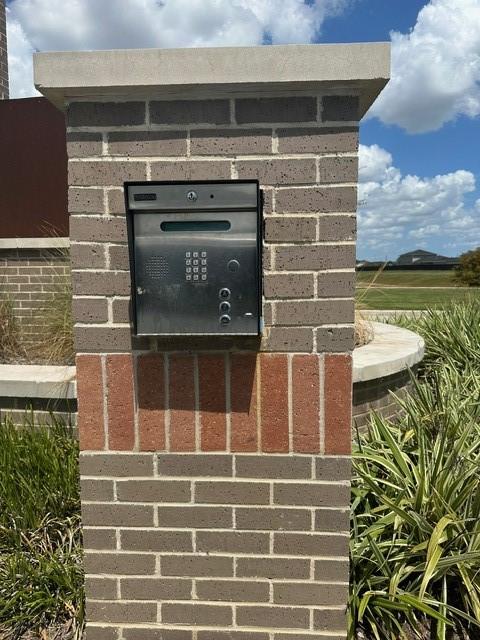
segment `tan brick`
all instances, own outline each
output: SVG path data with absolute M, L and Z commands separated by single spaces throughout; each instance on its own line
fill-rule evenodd
M 114 323 L 126 323 L 131 322 L 131 303 L 130 299 L 124 299 L 118 298 L 113 300 L 112 301 L 112 319 Z
M 242 529 L 253 530 L 284 530 L 297 531 L 309 530 L 311 527 L 311 516 L 309 510 L 297 509 L 265 508 L 236 508 L 236 528 L 240 530 Z
M 92 454 L 84 453 L 80 455 L 80 471 L 83 476 L 100 477 L 152 477 L 154 469 L 154 455 L 150 454 L 124 454 L 118 453 Z
M 158 454 L 158 474 L 164 476 L 185 476 L 189 477 L 204 476 L 232 476 L 232 459 L 230 455 L 218 455 L 214 454 L 210 455 L 188 454 Z
M 255 632 L 243 631 L 217 631 L 209 630 L 207 631 L 197 630 L 197 640 L 269 640 L 268 634 Z
M 274 533 L 274 553 L 278 554 L 308 556 L 348 556 L 348 537 L 336 535 L 324 535 L 300 533 Z
M 121 530 L 121 548 L 125 550 L 134 551 L 177 552 L 193 552 L 191 532 L 181 531 L 149 530 L 136 530 Z
M 266 582 L 235 580 L 231 581 L 225 580 L 198 580 L 196 583 L 196 591 L 198 599 L 208 601 L 247 602 L 269 602 L 269 584 Z
M 354 121 L 358 120 L 359 99 L 357 96 L 347 96 L 341 95 L 339 96 L 324 96 L 322 99 L 322 121 Z
M 314 610 L 313 615 L 313 624 L 314 628 L 320 631 L 334 631 L 345 632 L 347 621 L 347 617 L 345 607 L 339 609 L 325 610 Z
M 351 461 L 350 457 L 344 457 L 324 456 L 316 458 L 316 478 L 319 480 L 327 481 L 350 480 L 351 474 Z
M 324 215 L 319 218 L 319 241 L 326 242 L 348 241 L 355 240 L 356 236 L 356 215 L 347 216 L 345 215 L 340 216 L 336 215 Z
M 273 601 L 275 604 L 290 605 L 305 605 L 328 606 L 328 605 L 341 606 L 347 602 L 348 594 L 348 585 L 330 584 L 308 584 L 290 583 L 274 584 L 274 592 Z
M 240 124 L 246 123 L 263 122 L 307 122 L 316 120 L 317 104 L 316 98 L 312 97 L 293 97 L 255 98 L 238 98 L 235 102 L 235 112 L 236 122 Z
M 113 553 L 87 553 L 85 556 L 85 572 L 92 575 L 99 574 L 126 575 L 147 575 L 155 573 L 155 556 L 152 554 L 143 554 L 123 553 L 116 551 Z
M 207 605 L 194 603 L 190 604 L 162 603 L 162 621 L 168 624 L 172 624 L 176 623 L 186 625 L 198 625 L 227 626 L 232 624 L 232 609 L 230 606 L 216 605 Z
M 285 242 L 315 241 L 316 237 L 316 228 L 317 222 L 315 218 L 311 217 L 285 217 L 276 216 L 274 217 L 269 217 L 265 219 L 265 241 L 270 243 Z
M 272 159 L 268 160 L 237 160 L 235 163 L 235 168 L 240 179 L 258 179 L 261 184 L 273 185 L 282 184 L 302 184 L 315 182 L 316 178 L 316 164 L 314 159 Z
M 115 600 L 117 596 L 117 580 L 110 578 L 92 578 L 87 576 L 85 579 L 85 592 L 87 599 L 102 600 Z
M 195 487 L 195 503 L 226 504 L 268 504 L 270 491 L 269 485 L 265 483 L 229 482 L 214 481 L 196 482 Z
M 311 458 L 300 456 L 283 456 L 245 455 L 239 456 L 237 455 L 235 460 L 236 476 L 250 478 L 281 479 L 299 479 L 303 478 L 307 479 L 311 478 Z
M 184 579 L 147 578 L 143 577 L 141 578 L 129 578 L 121 579 L 120 583 L 121 595 L 122 599 L 131 600 L 151 600 L 155 601 L 162 600 L 189 600 L 192 596 L 192 581 Z
M 320 153 L 353 152 L 358 150 L 358 128 L 354 127 L 334 128 L 290 128 L 277 130 L 278 142 L 278 149 L 280 153 Z
M 129 101 L 127 102 L 71 102 L 67 111 L 67 123 L 69 127 L 86 126 L 113 126 L 136 125 L 144 123 L 145 119 L 145 102 L 140 102 Z
M 311 187 L 291 189 L 287 188 L 277 190 L 275 196 L 275 212 L 280 213 L 319 213 L 342 212 L 353 212 L 356 210 L 357 200 L 356 188 L 352 186 L 344 186 L 342 187 Z
M 301 505 L 316 506 L 341 507 L 349 503 L 350 497 L 350 486 L 345 484 L 295 483 L 274 483 L 274 503 L 284 505 Z
M 315 326 L 319 324 L 344 323 L 353 322 L 354 318 L 354 300 L 347 300 L 283 301 L 277 303 L 276 314 L 276 322 L 281 325 L 300 325 Z
M 353 268 L 355 264 L 355 246 L 353 245 L 325 245 L 281 246 L 274 248 L 275 258 L 275 265 L 277 270 L 293 270 L 291 271 L 334 269 L 349 268 Z
M 153 506 L 141 505 L 111 504 L 99 504 L 101 503 L 87 504 L 82 504 L 82 517 L 83 523 L 87 525 L 104 526 L 130 526 L 134 527 L 153 526 Z
M 89 600 L 88 605 L 89 617 L 97 622 L 138 623 L 156 622 L 157 616 L 157 606 L 156 602 L 109 602 Z
M 107 189 L 107 212 L 112 215 L 125 215 L 125 195 L 123 189 Z
M 82 500 L 97 502 L 113 501 L 114 497 L 114 484 L 112 480 L 90 479 L 81 478 L 81 496 Z
M 120 186 L 126 181 L 139 181 L 146 180 L 146 163 L 138 161 L 96 161 L 75 160 L 69 161 L 68 170 L 68 174 L 69 184 L 76 186 Z
M 358 176 L 358 159 L 355 157 L 328 157 L 319 159 L 319 177 L 318 181 L 320 184 L 339 183 L 346 183 L 357 182 Z
M 166 100 L 164 101 L 154 101 L 150 102 L 150 119 L 152 124 L 226 124 L 230 122 L 230 106 L 228 100 Z
M 85 549 L 102 550 L 112 550 L 116 549 L 116 533 L 115 529 L 103 529 L 85 526 L 82 527 L 83 540 L 83 545 Z
M 102 155 L 102 137 L 101 133 L 83 132 L 71 132 L 67 134 L 67 154 L 69 158 L 95 156 Z
M 161 557 L 161 573 L 165 576 L 183 576 L 200 577 L 204 576 L 217 577 L 233 577 L 233 557 L 186 555 L 172 555 Z
M 96 626 L 90 622 L 88 622 L 85 632 L 85 640 L 118 640 L 120 632 L 120 630 L 118 627 L 114 627 Z
M 122 352 L 129 351 L 133 348 L 142 349 L 148 348 L 148 341 L 145 339 L 138 339 L 132 338 L 130 327 L 94 327 L 82 326 L 80 327 L 75 327 L 74 333 L 75 337 L 75 344 L 77 352 Z
M 349 562 L 347 558 L 344 560 L 334 560 L 324 559 L 315 561 L 315 580 L 337 582 L 348 582 L 349 578 Z
M 128 247 L 125 243 L 121 245 L 109 245 L 108 248 L 109 263 L 110 269 L 114 270 L 125 271 L 129 271 L 130 268 Z
M 249 532 L 225 531 L 218 532 L 214 531 L 196 531 L 196 547 L 197 551 L 209 553 L 216 552 L 251 554 L 260 554 L 269 552 L 269 533 Z
M 272 152 L 272 133 L 270 129 L 245 130 L 241 129 L 234 130 L 228 129 L 216 129 L 195 130 L 191 130 L 190 151 L 192 155 L 240 155 L 267 154 Z
M 339 297 L 353 297 L 355 293 L 355 272 L 335 272 L 331 273 L 317 273 L 317 295 L 319 298 L 326 297 L 330 298 Z
M 99 323 L 108 321 L 108 306 L 106 298 L 74 298 L 72 301 L 72 310 L 73 316 L 76 322 L 87 323 Z
M 108 155 L 135 156 L 179 156 L 186 155 L 187 149 L 186 131 L 162 131 L 115 131 L 108 134 Z
M 348 532 L 350 527 L 350 514 L 348 509 L 341 511 L 342 510 L 322 509 L 317 509 L 315 513 L 315 530 L 325 532 Z M 343 506 L 347 506 L 350 500 L 346 500 Z
M 122 629 L 122 634 L 123 640 L 192 640 L 192 631 L 184 629 L 145 628 L 138 628 L 126 627 Z
M 286 607 L 264 606 L 240 606 L 236 607 L 236 616 L 237 624 L 241 626 L 252 627 L 285 628 L 290 628 L 295 629 L 302 628 L 309 629 L 309 612 L 307 609 Z
M 158 509 L 158 515 L 160 526 L 167 527 L 173 527 L 214 528 L 228 528 L 232 526 L 232 512 L 231 508 L 225 507 L 201 507 L 203 506 L 168 507 L 160 506 Z
M 128 480 L 117 482 L 117 498 L 119 501 L 134 502 L 155 502 L 159 503 L 170 502 L 190 502 L 191 493 L 190 488 L 190 482 L 184 481 L 144 480 Z
M 125 219 L 93 216 L 87 217 L 73 215 L 70 218 L 70 236 L 71 240 L 79 242 L 127 242 L 126 224 Z
M 265 274 L 264 279 L 264 294 L 266 298 L 274 299 L 289 298 L 311 298 L 314 294 L 314 275 L 302 273 L 300 274 L 276 274 Z
M 190 160 L 186 159 L 181 161 L 157 161 L 151 163 L 151 180 L 217 180 L 230 179 L 231 175 L 231 162 L 222 160 L 216 161 Z
M 317 352 L 345 352 L 352 351 L 354 346 L 354 328 L 353 325 L 348 327 L 322 327 L 316 329 L 317 345 Z
M 130 291 L 130 273 L 105 271 L 104 272 L 82 271 L 74 270 L 72 274 L 73 290 L 75 295 L 101 295 L 105 296 L 124 295 L 128 295 Z
M 309 328 L 271 327 L 270 327 L 265 330 L 261 347 L 262 351 L 279 352 L 311 352 L 313 349 L 313 330 Z

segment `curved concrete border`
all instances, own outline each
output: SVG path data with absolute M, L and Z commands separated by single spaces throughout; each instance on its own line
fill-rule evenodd
M 372 321 L 374 332 L 374 338 L 369 344 L 355 349 L 353 353 L 353 382 L 356 383 L 385 377 L 414 366 L 422 360 L 424 355 L 424 340 L 416 333 L 396 326 Z
M 76 399 L 76 385 L 75 378 L 77 369 L 73 366 L 22 365 L 9 365 L 1 364 L 0 369 L 0 397 L 23 398 Z

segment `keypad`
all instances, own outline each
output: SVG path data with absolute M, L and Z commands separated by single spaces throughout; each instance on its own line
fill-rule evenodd
M 185 251 L 185 280 L 191 282 L 206 282 L 208 279 L 208 260 L 207 251 L 192 251 Z

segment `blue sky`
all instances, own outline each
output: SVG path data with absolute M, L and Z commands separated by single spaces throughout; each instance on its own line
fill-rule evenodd
M 6 0 L 12 97 L 33 95 L 31 76 L 31 55 L 33 50 L 71 50 L 130 47 L 212 46 L 290 43 L 392 41 L 392 80 L 360 126 L 359 236 L 357 253 L 360 258 L 376 259 L 395 258 L 399 253 L 419 247 L 447 255 L 456 255 L 480 244 L 480 155 L 478 151 L 480 115 L 480 0 L 162 0 L 121 0 L 122 12 L 112 0 Z

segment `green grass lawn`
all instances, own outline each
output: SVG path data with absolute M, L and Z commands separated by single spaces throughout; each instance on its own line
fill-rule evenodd
M 373 287 L 369 289 L 357 289 L 357 304 L 359 308 L 381 310 L 397 309 L 402 310 L 407 310 L 424 309 L 428 307 L 433 307 L 451 302 L 460 302 L 472 296 L 480 297 L 480 288 L 422 289 L 411 287 L 403 287 L 389 288 Z
M 357 283 L 361 285 L 366 285 L 372 282 L 376 276 L 375 285 L 386 285 L 410 287 L 431 286 L 442 287 L 459 286 L 458 282 L 454 277 L 454 271 L 429 270 L 421 271 L 412 271 L 406 270 L 404 271 L 384 271 L 378 274 L 378 271 L 363 271 L 357 272 Z

